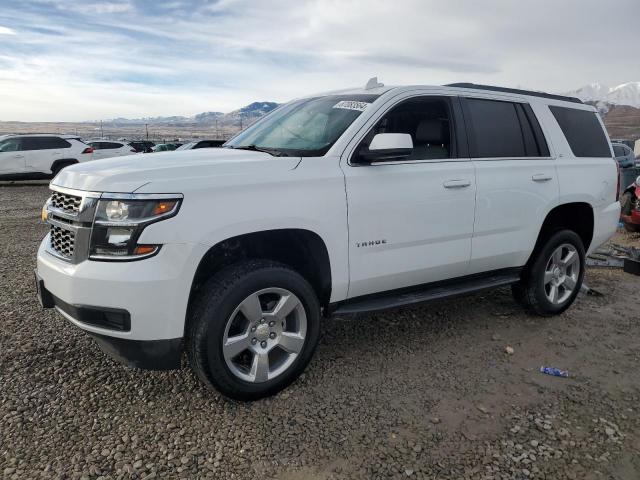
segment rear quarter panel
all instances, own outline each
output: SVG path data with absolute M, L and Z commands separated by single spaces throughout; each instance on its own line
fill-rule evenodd
M 589 254 L 614 234 L 617 226 L 620 210 L 620 205 L 616 198 L 618 178 L 618 168 L 611 149 L 611 156 L 598 158 L 584 157 L 575 157 L 560 127 L 547 105 L 557 105 L 566 108 L 566 104 L 550 100 L 545 104 L 539 103 L 534 108 L 538 117 L 544 125 L 545 132 L 556 153 L 556 167 L 559 184 L 559 205 L 576 202 L 588 203 L 593 208 L 594 218 L 594 233 L 592 241 L 588 249 Z M 572 107 L 596 112 L 594 108 L 587 105 L 572 105 Z M 601 125 L 606 134 L 606 130 L 600 119 Z

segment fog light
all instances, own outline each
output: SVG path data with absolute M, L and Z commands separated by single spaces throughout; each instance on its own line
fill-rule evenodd
M 107 241 L 110 245 L 117 246 L 124 246 L 128 243 L 131 238 L 132 232 L 130 229 L 114 228 L 109 228 L 107 231 Z

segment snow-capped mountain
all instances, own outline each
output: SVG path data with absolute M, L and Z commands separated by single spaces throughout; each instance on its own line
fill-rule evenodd
M 566 95 L 577 97 L 584 101 L 632 106 L 636 108 L 640 108 L 640 82 L 636 81 L 622 84 L 614 87 L 609 87 L 596 82 L 573 91 L 567 92 Z
M 190 125 L 210 125 L 217 124 L 221 126 L 229 124 L 242 124 L 246 126 L 279 106 L 279 104 L 274 102 L 254 102 L 237 110 L 227 113 L 213 111 L 200 113 L 190 117 L 180 116 L 139 118 L 135 119 L 121 118 L 117 118 L 105 121 L 105 125 L 163 125 L 183 126 Z

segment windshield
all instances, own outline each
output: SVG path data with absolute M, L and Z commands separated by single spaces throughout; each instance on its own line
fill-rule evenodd
M 197 143 L 195 142 L 189 142 L 177 148 L 177 150 L 185 150 L 190 149 Z
M 292 102 L 279 108 L 230 140 L 224 146 L 228 148 L 248 148 L 276 152 L 280 155 L 299 156 L 323 156 L 348 127 L 379 95 L 335 95 L 303 99 Z

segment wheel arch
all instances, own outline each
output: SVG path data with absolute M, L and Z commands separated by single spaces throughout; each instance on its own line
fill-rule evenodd
M 187 322 L 190 317 L 191 307 L 195 297 L 204 283 L 216 273 L 228 266 L 247 259 L 260 259 L 277 261 L 290 267 L 302 275 L 313 287 L 323 308 L 328 306 L 331 295 L 332 282 L 329 252 L 323 239 L 316 233 L 310 230 L 295 228 L 284 228 L 240 234 L 220 241 L 207 250 L 197 266 L 192 282 L 188 301 Z
M 55 172 L 58 167 L 62 165 L 67 166 L 68 166 L 79 163 L 80 162 L 76 159 L 72 158 L 66 158 L 62 159 L 58 159 L 53 162 L 51 166 L 51 173 Z
M 588 251 L 590 245 L 593 239 L 594 229 L 594 215 L 593 208 L 590 203 L 579 201 L 560 204 L 549 211 L 540 227 L 537 239 L 533 250 L 526 264 L 528 266 L 535 255 L 544 245 L 546 241 L 557 231 L 563 229 L 568 229 L 574 231 L 582 240 L 585 251 Z

